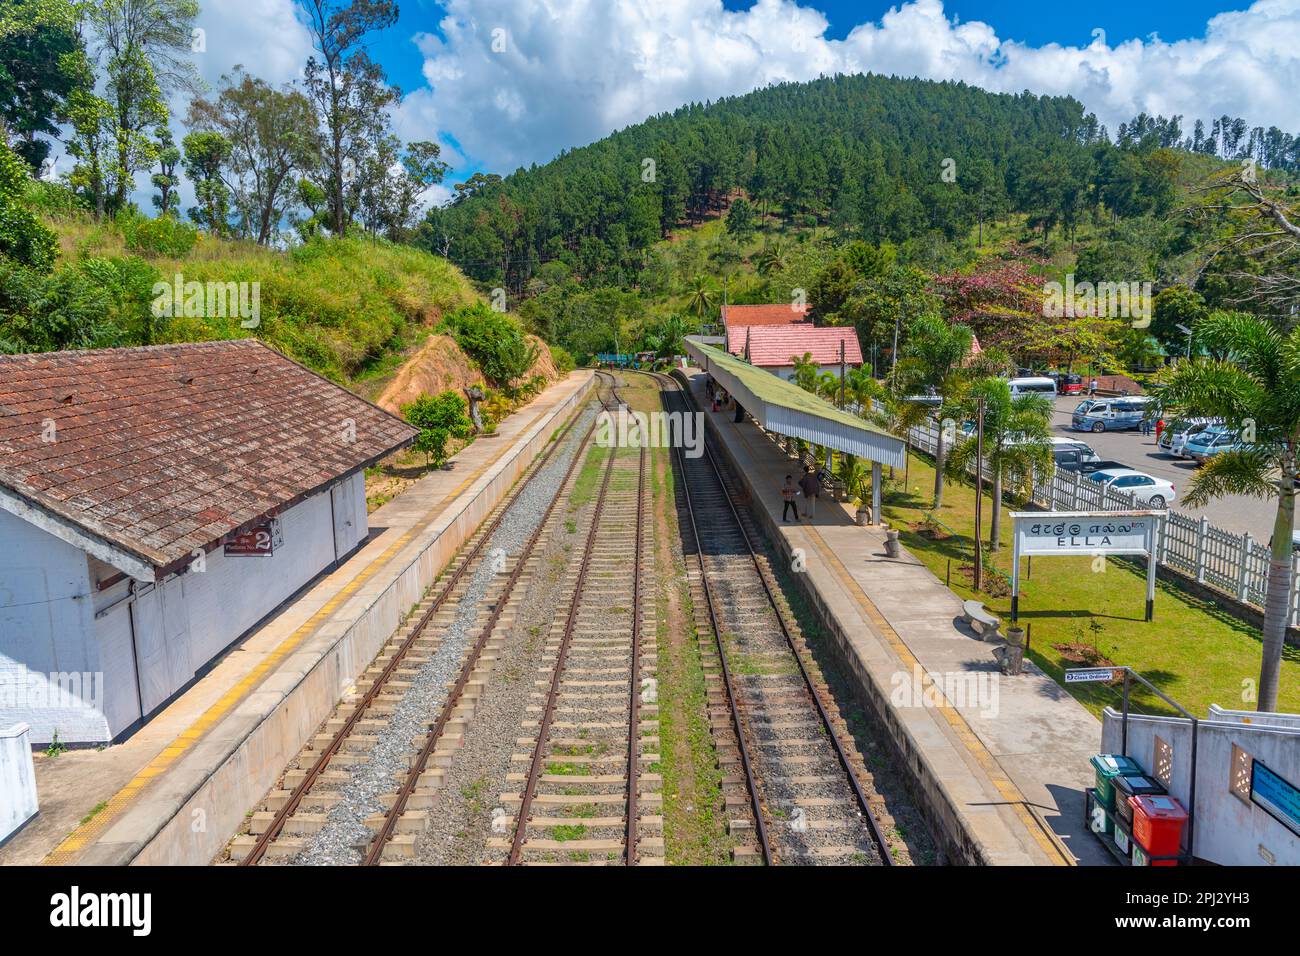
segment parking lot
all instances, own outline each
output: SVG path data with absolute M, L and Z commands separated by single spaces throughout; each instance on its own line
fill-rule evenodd
M 1053 433 L 1083 440 L 1103 459 L 1120 461 L 1136 470 L 1171 481 L 1178 496 L 1171 509 L 1196 517 L 1205 516 L 1211 524 L 1234 533 L 1249 532 L 1261 543 L 1266 543 L 1271 537 L 1276 504 L 1274 499 L 1260 499 L 1234 495 L 1216 499 L 1203 508 L 1188 507 L 1183 500 L 1190 477 L 1197 471 L 1193 462 L 1175 458 L 1163 450 L 1157 449 L 1154 434 L 1144 437 L 1139 430 L 1096 433 L 1075 432 L 1070 429 L 1071 414 L 1083 397 L 1077 396 L 1058 396 L 1055 400 Z

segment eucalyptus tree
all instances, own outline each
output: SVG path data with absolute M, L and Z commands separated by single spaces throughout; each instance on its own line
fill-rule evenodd
M 1052 402 L 1040 393 L 1012 397 L 1008 380 L 998 377 L 988 377 L 972 382 L 961 400 L 961 408 L 967 417 L 974 418 L 980 413 L 980 401 L 983 405 L 983 463 L 991 473 L 993 506 L 989 550 L 996 551 L 1000 549 L 1001 505 L 1004 487 L 1009 485 L 1014 493 L 1026 497 L 1032 490 L 1032 477 L 1036 470 L 1046 470 L 1052 466 L 1053 458 L 1049 441 Z M 957 477 L 980 464 L 977 460 L 977 435 L 973 432 L 957 442 L 948 455 L 945 465 L 949 477 Z M 978 547 L 981 529 L 975 528 Z
M 1300 329 L 1282 329 L 1268 321 L 1242 313 L 1215 312 L 1194 325 L 1195 340 L 1222 358 L 1199 358 L 1179 364 L 1162 395 L 1162 406 L 1184 415 L 1220 418 L 1243 436 L 1240 446 L 1211 457 L 1192 478 L 1183 499 L 1191 506 L 1202 506 L 1213 499 L 1234 494 L 1276 499 L 1264 615 L 1258 710 L 1276 711 L 1292 576 L 1297 464 L 1297 450 L 1300 445 Z

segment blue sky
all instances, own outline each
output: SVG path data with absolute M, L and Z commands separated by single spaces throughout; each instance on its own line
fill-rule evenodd
M 743 93 L 771 83 L 858 71 L 963 81 L 992 90 L 1075 96 L 1112 128 L 1140 111 L 1206 118 L 1226 114 L 1300 133 L 1300 0 L 1187 0 L 1177 3 L 968 0 L 866 0 L 675 0 L 659 4 L 635 0 L 400 0 L 399 24 L 371 40 L 371 51 L 406 95 L 393 120 L 403 139 L 437 139 L 453 163 L 452 183 L 480 169 L 507 173 L 684 103 Z M 298 0 L 207 0 L 204 18 L 226 19 L 241 48 L 227 55 L 233 62 L 277 64 L 284 77 L 260 70 L 270 80 L 290 80 L 306 40 L 286 27 Z M 509 37 L 505 50 L 489 49 L 497 31 Z

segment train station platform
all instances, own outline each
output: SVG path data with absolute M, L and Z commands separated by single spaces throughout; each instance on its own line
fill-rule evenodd
M 737 424 L 731 411 L 711 412 L 703 370 L 686 370 L 694 399 L 737 474 L 749 484 L 756 515 L 785 556 L 800 558 L 798 577 L 825 623 L 865 708 L 889 732 L 950 861 L 999 865 L 1097 865 L 1113 863 L 1083 825 L 1084 788 L 1093 782 L 1088 758 L 1101 746 L 1101 723 L 1058 685 L 1027 662 L 1025 675 L 1002 676 L 990 649 L 962 624 L 962 601 L 906 550 L 896 560 L 886 556 L 884 527 L 857 525 L 848 506 L 821 499 L 812 522 L 782 523 L 781 485 L 797 466 L 778 440 L 749 419 Z
M 451 459 L 447 468 L 428 474 L 369 515 L 369 536 L 364 546 L 334 570 L 318 577 L 216 662 L 214 666 L 125 742 L 99 750 L 70 750 L 56 756 L 36 755 L 39 814 L 0 849 L 0 864 L 207 864 L 242 823 L 244 813 L 267 791 L 447 563 L 586 397 L 595 379 L 590 371 L 577 371 L 553 385 Z

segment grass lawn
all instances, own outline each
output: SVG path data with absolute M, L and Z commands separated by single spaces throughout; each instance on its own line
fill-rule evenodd
M 1093 558 L 1040 558 L 1031 565 L 1022 557 L 1020 623 L 1031 627 L 1031 659 L 1060 683 L 1065 667 L 1086 666 L 1082 661 L 1069 661 L 1056 645 L 1080 645 L 1116 664 L 1129 665 L 1194 714 L 1204 717 L 1211 702 L 1232 709 L 1254 709 L 1253 694 L 1259 673 L 1261 640 L 1260 631 L 1169 583 L 1158 580 L 1153 623 L 1144 622 L 1145 564 L 1109 558 L 1095 571 Z M 1004 596 L 975 595 L 971 587 L 969 568 L 973 558 L 974 490 L 972 485 L 948 481 L 938 519 L 953 533 L 940 541 L 915 529 L 927 516 L 933 497 L 934 468 L 926 458 L 913 454 L 908 487 L 902 487 L 902 471 L 885 490 L 884 513 L 891 526 L 899 530 L 902 543 L 944 581 L 951 561 L 951 589 L 964 599 L 978 597 L 1006 623 L 1010 620 L 1009 586 Z M 1285 647 L 1280 692 L 1280 709 L 1300 713 L 1300 649 Z M 1102 684 L 1071 685 L 1070 692 L 1096 714 L 1107 704 L 1120 705 L 1119 689 Z M 991 565 L 1008 575 L 1011 568 L 1011 520 L 1003 512 L 1002 550 L 993 555 Z M 1134 709 L 1150 713 L 1173 713 L 1161 700 L 1148 693 L 1134 696 Z M 992 504 L 986 490 L 983 520 L 987 536 Z

